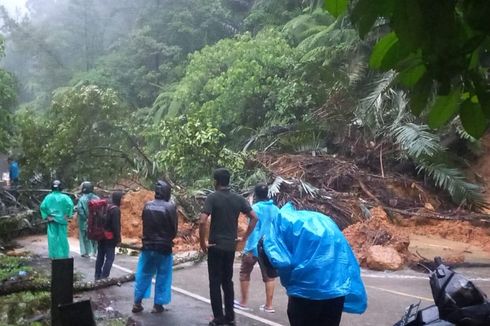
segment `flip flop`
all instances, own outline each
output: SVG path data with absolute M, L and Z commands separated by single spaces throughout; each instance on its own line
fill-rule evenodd
M 235 308 L 239 310 L 246 311 L 252 311 L 252 309 L 244 305 L 240 304 L 240 302 L 236 300 L 234 300 L 234 308 Z
M 262 305 L 258 308 L 262 311 L 270 313 L 275 313 L 275 309 L 271 308 L 267 308 L 265 305 L 265 304 Z

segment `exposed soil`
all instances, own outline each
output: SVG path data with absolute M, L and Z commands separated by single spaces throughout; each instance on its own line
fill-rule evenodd
M 400 255 L 404 263 L 408 263 L 412 258 L 408 248 L 410 243 L 408 233 L 392 224 L 389 220 L 386 213 L 382 208 L 376 207 L 371 210 L 372 217 L 368 220 L 356 223 L 343 230 L 343 232 L 350 244 L 361 266 L 367 267 L 367 259 L 369 248 L 378 245 L 385 247 L 390 247 L 396 250 Z
M 144 189 L 142 190 L 128 192 L 123 198 L 121 205 L 121 224 L 122 242 L 134 245 L 141 245 L 142 223 L 141 215 L 145 202 L 152 200 L 154 197 L 154 192 Z M 186 220 L 179 208 L 178 213 L 179 219 L 178 232 L 177 236 L 174 240 L 174 251 L 179 252 L 199 250 L 199 225 L 195 223 Z M 242 215 L 239 217 L 238 236 L 243 236 L 248 224 L 246 217 Z M 78 226 L 75 219 L 69 226 L 69 234 L 73 237 L 78 237 Z M 237 250 L 242 250 L 244 243 L 238 243 Z

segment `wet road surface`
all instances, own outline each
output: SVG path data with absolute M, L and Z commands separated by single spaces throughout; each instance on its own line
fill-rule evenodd
M 208 289 L 207 268 L 206 261 L 198 264 L 188 263 L 174 271 L 172 301 L 167 307 L 168 311 L 160 315 L 150 314 L 152 303 L 151 299 L 143 301 L 145 311 L 140 314 L 131 314 L 133 298 L 133 282 L 121 285 L 81 294 L 74 300 L 89 298 L 95 303 L 96 314 L 130 317 L 139 325 L 207 325 L 212 318 Z M 383 272 L 363 271 L 363 277 L 368 295 L 368 310 L 362 315 L 343 314 L 341 326 L 367 325 L 366 326 L 392 325 L 401 317 L 407 305 L 420 301 L 423 307 L 432 304 L 431 292 L 426 275 L 409 270 L 394 272 Z M 237 325 L 288 325 L 286 310 L 287 304 L 287 296 L 278 279 L 274 299 L 275 314 L 259 311 L 259 306 L 264 303 L 264 288 L 257 265 L 252 274 L 249 305 L 253 310 L 249 312 L 236 311 Z M 78 241 L 70 238 L 70 246 L 75 262 L 75 270 L 88 281 L 93 280 L 94 258 L 81 258 L 78 252 Z M 132 256 L 117 255 L 111 276 L 121 276 L 136 269 L 137 257 Z M 475 278 L 475 283 L 488 294 L 490 294 L 490 269 L 485 267 L 462 270 L 470 277 Z M 47 256 L 46 238 L 41 235 L 22 239 L 18 242 L 27 250 L 43 256 Z M 234 268 L 235 298 L 239 296 L 239 288 L 238 273 L 240 264 L 237 258 Z

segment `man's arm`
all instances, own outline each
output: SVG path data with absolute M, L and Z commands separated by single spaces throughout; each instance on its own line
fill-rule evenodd
M 170 210 L 171 220 L 173 229 L 172 232 L 172 238 L 173 240 L 176 236 L 178 231 L 178 218 L 177 209 L 175 205 L 174 204 Z
M 201 249 L 205 254 L 207 251 L 207 242 L 205 237 L 207 222 L 209 215 L 210 214 L 205 213 L 201 213 L 200 216 L 199 233 L 200 245 Z
M 47 219 L 49 221 L 53 219 L 49 216 L 48 202 L 48 198 L 46 197 L 45 197 L 42 202 L 40 206 L 40 210 L 42 219 L 45 220 Z
M 242 240 L 245 241 L 246 241 L 254 229 L 257 223 L 258 219 L 256 213 L 252 210 L 250 210 L 247 214 L 250 220 L 248 221 L 250 221 L 248 225 L 247 229 L 244 235 Z
M 117 207 L 112 209 L 111 215 L 112 219 L 112 226 L 114 238 L 117 244 L 121 243 L 121 230 L 120 219 L 121 213 L 119 207 Z
M 72 217 L 74 213 L 74 204 L 72 199 L 68 195 L 64 195 L 67 197 L 65 197 L 67 202 L 68 207 L 67 208 L 67 215 L 64 217 L 67 219 L 73 218 Z

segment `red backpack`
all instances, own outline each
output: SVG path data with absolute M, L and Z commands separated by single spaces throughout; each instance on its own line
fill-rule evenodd
M 115 206 L 109 204 L 106 199 L 93 199 L 88 202 L 89 211 L 88 222 L 88 230 L 87 234 L 89 239 L 98 241 L 103 240 L 112 240 L 114 236 L 113 232 L 105 230 L 109 216 L 108 217 L 109 210 Z

